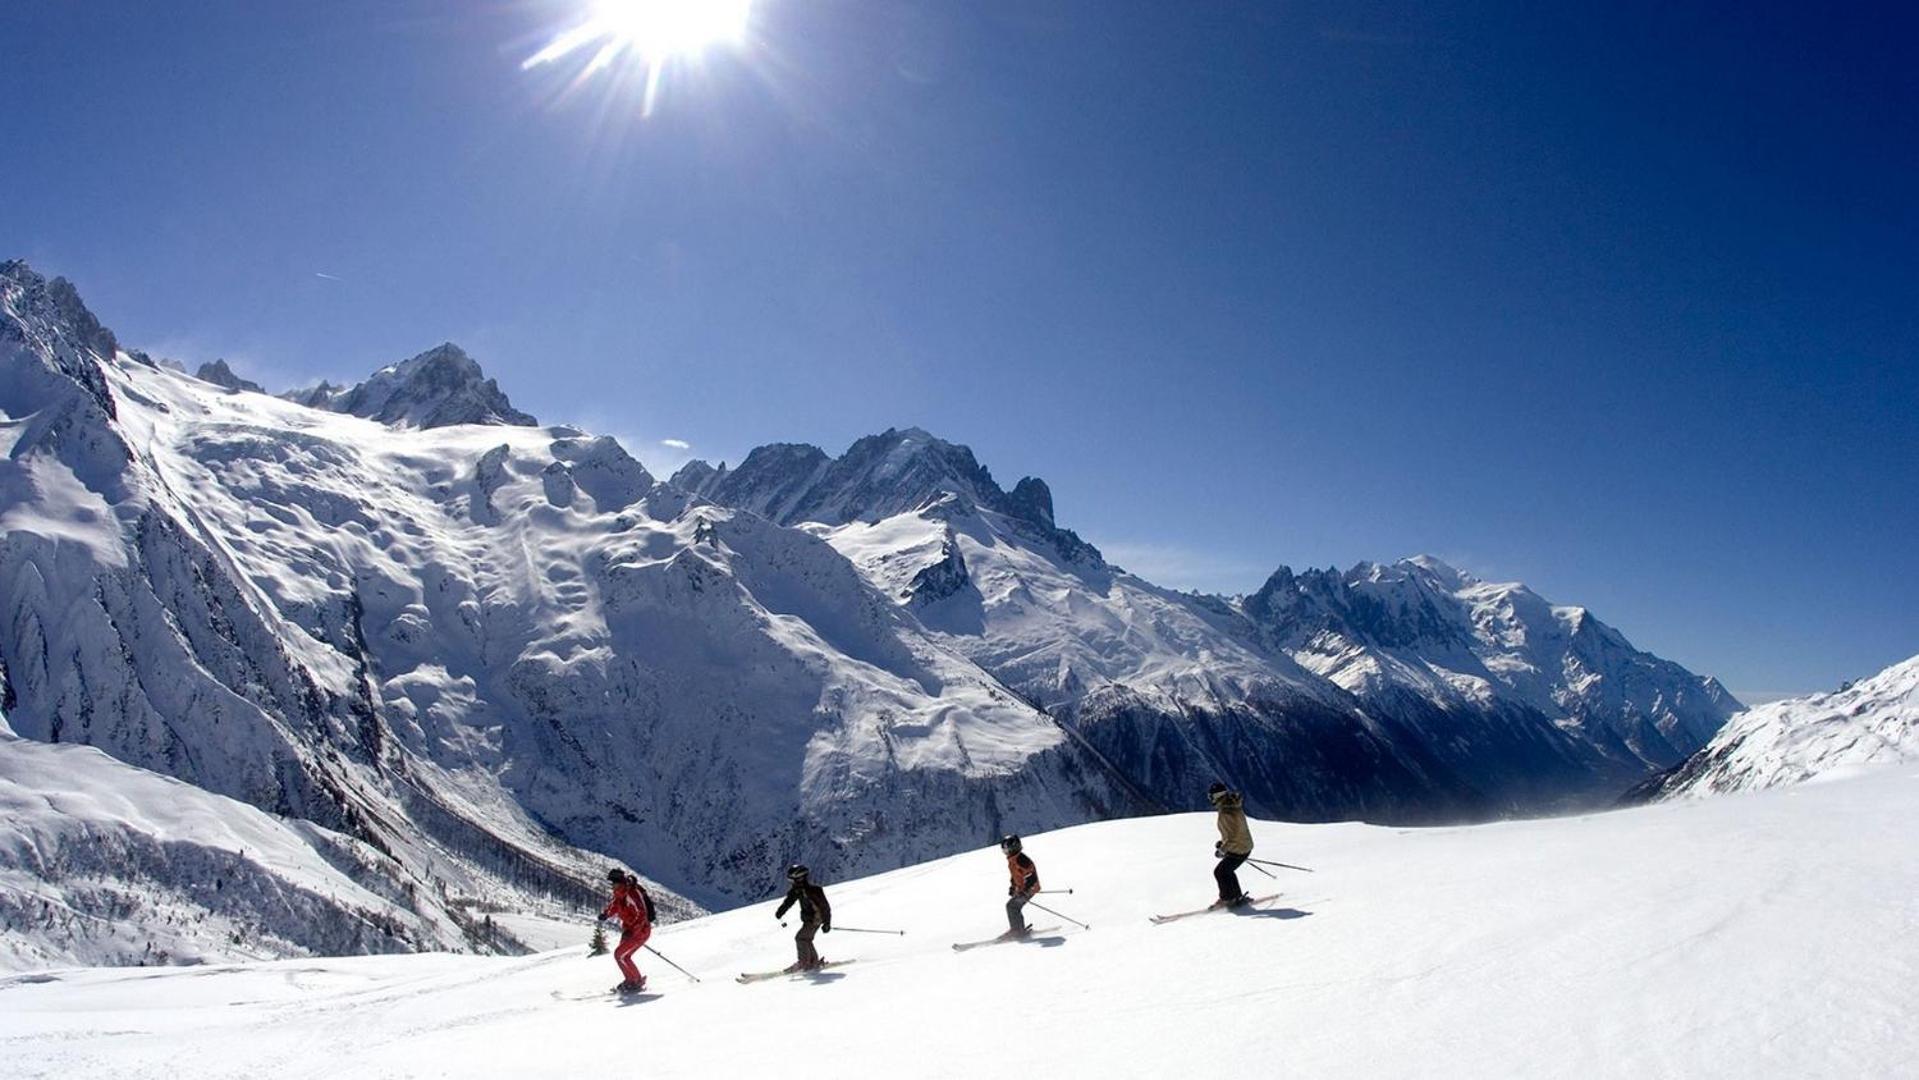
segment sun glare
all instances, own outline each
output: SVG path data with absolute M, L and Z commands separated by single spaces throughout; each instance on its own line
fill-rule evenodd
M 651 114 L 664 70 L 669 64 L 694 59 L 713 46 L 739 44 L 745 37 L 752 0 L 593 0 L 582 22 L 556 36 L 521 65 L 525 70 L 579 55 L 587 56 L 575 84 L 620 62 L 639 63 L 645 70 L 644 113 Z

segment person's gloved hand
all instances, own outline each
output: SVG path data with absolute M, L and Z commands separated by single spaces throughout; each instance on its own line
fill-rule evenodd
M 1225 853 L 1222 842 L 1216 842 L 1214 850 L 1214 858 L 1225 858 Z
M 830 924 L 826 924 L 821 927 L 821 933 L 830 933 L 832 928 Z

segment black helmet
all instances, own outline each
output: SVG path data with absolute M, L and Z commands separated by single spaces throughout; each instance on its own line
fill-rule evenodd
M 1213 802 L 1217 802 L 1221 796 L 1228 792 L 1228 787 L 1222 782 L 1216 781 L 1210 785 L 1208 792 L 1208 799 Z
M 621 869 L 616 867 L 609 870 L 607 876 L 608 881 L 615 883 L 623 883 L 626 879 L 626 873 Z
M 1017 854 L 1021 851 L 1022 845 L 1021 838 L 1015 834 L 1008 834 L 1002 838 L 999 845 L 1002 851 L 1009 855 Z
M 809 870 L 805 865 L 796 863 L 788 867 L 786 875 L 789 881 L 798 882 L 806 880 L 809 875 Z

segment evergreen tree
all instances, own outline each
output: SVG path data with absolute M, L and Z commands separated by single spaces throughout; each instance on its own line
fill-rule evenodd
M 589 956 L 596 957 L 608 953 L 608 947 L 604 925 L 596 922 L 589 946 Z

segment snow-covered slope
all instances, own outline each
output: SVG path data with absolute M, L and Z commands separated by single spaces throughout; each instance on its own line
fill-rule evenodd
M 128 762 L 427 861 L 448 853 L 486 881 L 577 898 L 599 873 L 581 850 L 605 852 L 712 904 L 761 896 L 786 862 L 802 858 L 829 871 L 874 870 L 957 849 L 1004 828 L 1042 827 L 1132 811 L 1142 805 L 1055 723 L 925 633 L 821 540 L 663 488 L 614 441 L 563 428 L 439 423 L 433 396 L 401 392 L 362 402 L 392 425 L 208 384 L 101 347 L 57 287 L 14 263 L 0 277 L 0 325 L 13 335 L 0 361 L 0 408 L 10 453 L 0 466 L 0 666 L 14 728 L 31 739 L 91 743 Z
M 1639 794 L 1654 797 L 1692 796 L 1762 788 L 1844 776 L 1866 766 L 1919 761 L 1919 657 L 1914 657 L 1841 691 L 1769 703 L 1740 713 L 1704 748 Z
M 78 964 L 158 964 L 447 949 L 484 930 L 479 913 L 460 921 L 458 910 L 417 902 L 414 882 L 392 857 L 372 846 L 296 819 L 282 819 L 182 782 L 124 764 L 91 747 L 45 744 L 15 737 L 0 717 L 0 969 L 27 969 Z M 511 952 L 512 940 L 501 932 L 491 944 Z
M 1909 1074 L 1919 1028 L 1919 845 L 1909 824 L 1919 809 L 1919 778 L 1910 766 L 1847 782 L 1591 816 L 1434 830 L 1254 823 L 1260 855 L 1315 868 L 1272 882 L 1245 871 L 1258 892 L 1285 891 L 1260 909 L 1150 926 L 1148 913 L 1190 908 L 1208 900 L 1212 821 L 1200 814 L 1110 822 L 1027 838 L 1046 885 L 1076 891 L 1040 901 L 1092 926 L 1085 931 L 1038 911 L 1036 940 L 956 954 L 947 946 L 1000 930 L 1005 864 L 990 848 L 864 880 L 827 884 L 840 928 L 819 940 L 826 956 L 856 961 L 818 976 L 739 986 L 729 975 L 786 964 L 793 947 L 764 904 L 663 929 L 654 946 L 704 980 L 694 985 L 647 953 L 639 958 L 655 992 L 624 1005 L 605 994 L 614 966 L 578 948 L 530 958 L 375 957 L 146 972 L 64 970 L 0 981 L 0 1029 L 10 1077 L 175 1076 L 187 1065 L 201 1076 L 499 1076 L 573 1078 L 619 1066 L 648 1076 L 969 1077 L 1015 1073 L 1052 1077 L 1306 1076 L 1311 1077 L 1889 1077 Z M 905 937 L 849 933 L 851 927 L 905 929 Z

